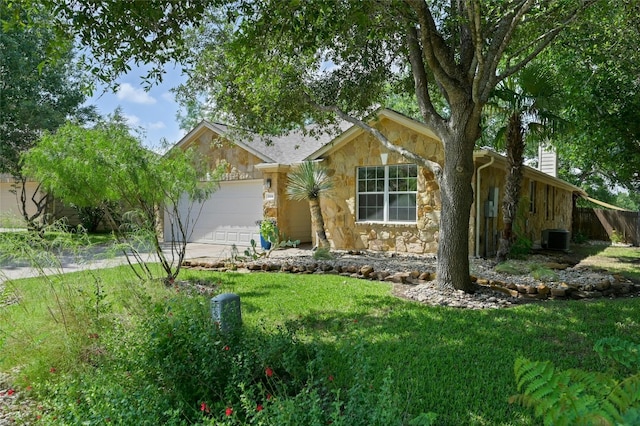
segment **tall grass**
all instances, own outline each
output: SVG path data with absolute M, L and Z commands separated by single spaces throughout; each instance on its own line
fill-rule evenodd
M 517 357 L 552 361 L 560 369 L 575 368 L 599 370 L 605 367 L 592 348 L 601 337 L 619 337 L 640 342 L 637 299 L 531 304 L 508 309 L 476 311 L 427 306 L 393 297 L 387 284 L 327 275 L 250 274 L 183 271 L 179 279 L 213 289 L 214 293 L 233 292 L 241 297 L 243 323 L 242 331 L 233 335 L 217 334 L 209 316 L 209 295 L 181 286 L 168 288 L 159 282 L 139 283 L 125 267 L 46 278 L 14 281 L 4 291 L 18 295 L 20 303 L 0 308 L 0 370 L 19 369 L 13 380 L 22 390 L 30 386 L 43 409 L 33 411 L 51 424 L 100 424 L 107 418 L 117 423 L 156 424 L 324 424 L 431 424 L 430 413 L 437 413 L 436 424 L 515 425 L 537 424 L 528 411 L 507 402 L 517 391 L 512 368 Z

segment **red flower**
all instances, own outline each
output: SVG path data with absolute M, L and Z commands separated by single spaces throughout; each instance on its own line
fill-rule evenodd
M 12 396 L 15 392 L 15 390 L 13 389 L 9 389 L 6 393 L 8 396 Z
M 328 380 L 332 382 L 333 380 L 334 382 L 334 376 L 330 375 L 328 376 Z
M 263 406 L 260 404 L 258 404 L 256 408 L 256 411 L 261 411 L 263 410 Z
M 52 367 L 50 369 L 50 373 L 55 373 L 57 371 L 56 368 Z
M 272 399 L 272 395 L 271 394 L 267 394 L 267 400 L 271 400 Z
M 33 390 L 32 389 L 32 386 L 28 385 L 30 386 L 27 386 L 26 390 L 29 391 Z
M 225 351 L 229 351 L 230 349 L 231 348 L 227 345 L 225 346 L 224 346 L 223 350 Z
M 208 406 L 205 402 L 202 402 L 200 408 L 201 411 L 208 413 L 210 412 L 210 410 Z
M 231 407 L 227 407 L 225 411 L 225 415 L 227 416 L 231 416 L 233 413 L 233 409 Z
M 272 377 L 273 375 L 273 370 L 269 367 L 268 366 L 265 370 L 265 375 L 266 373 L 267 377 Z

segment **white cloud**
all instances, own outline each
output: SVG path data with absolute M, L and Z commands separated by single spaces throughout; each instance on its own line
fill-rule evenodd
M 125 83 L 120 85 L 116 96 L 118 99 L 140 104 L 154 104 L 158 101 L 154 97 L 150 96 L 147 92 L 140 88 L 134 88 L 130 83 Z
M 175 102 L 175 94 L 172 92 L 171 92 L 168 91 L 161 94 L 162 99 L 169 102 Z
M 147 126 L 150 129 L 163 129 L 167 127 L 164 122 L 160 121 L 156 121 L 158 122 L 148 123 Z
M 138 116 L 134 115 L 127 114 L 123 114 L 123 118 L 125 119 L 129 126 L 135 127 L 140 126 L 141 122 L 140 118 Z

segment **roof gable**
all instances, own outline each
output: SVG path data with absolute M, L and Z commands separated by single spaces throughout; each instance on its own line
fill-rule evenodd
M 384 118 L 403 126 L 423 135 L 435 140 L 440 141 L 440 139 L 429 126 L 390 109 L 385 108 L 380 110 L 369 123 L 372 125 Z M 339 149 L 359 136 L 367 131 L 361 127 L 356 125 L 352 125 L 336 138 L 330 141 L 305 158 L 305 160 L 315 160 L 327 155 Z
M 337 135 L 333 132 L 312 132 L 313 136 L 307 135 L 300 131 L 294 131 L 282 136 L 268 138 L 246 131 L 240 131 L 226 125 L 203 120 L 177 143 L 176 147 L 184 147 L 199 137 L 206 131 L 210 131 L 219 136 L 227 139 L 232 143 L 256 156 L 266 163 L 291 164 L 302 162 L 306 157 L 331 141 Z

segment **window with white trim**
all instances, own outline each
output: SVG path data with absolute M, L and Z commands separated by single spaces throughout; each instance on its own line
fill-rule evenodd
M 357 221 L 396 222 L 415 222 L 417 215 L 417 166 L 413 164 L 400 164 L 396 165 L 357 167 Z

